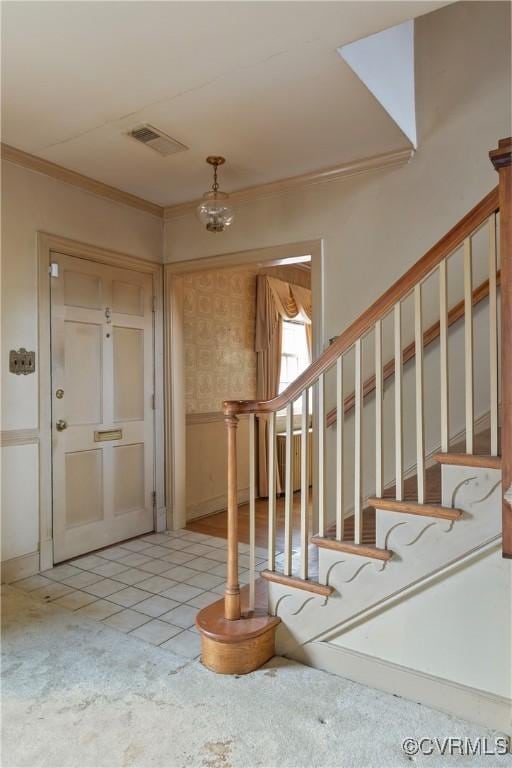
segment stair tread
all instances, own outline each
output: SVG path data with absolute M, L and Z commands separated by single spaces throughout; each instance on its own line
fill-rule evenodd
M 430 495 L 428 493 L 425 498 L 424 504 L 439 505 L 441 504 L 441 500 L 438 493 Z M 401 501 L 405 501 L 409 504 L 418 504 L 418 493 L 406 493 Z M 394 493 L 384 493 L 382 497 L 383 499 L 397 501 L 397 499 Z M 372 497 L 367 500 L 372 506 L 376 506 L 373 503 L 377 497 Z
M 330 586 L 322 584 L 318 582 L 307 579 L 303 579 L 299 576 L 293 575 L 288 576 L 276 571 L 263 570 L 260 574 L 262 578 L 275 583 L 279 583 L 288 586 L 312 592 L 328 597 L 334 592 L 334 588 Z
M 461 510 L 454 508 L 446 507 L 437 503 L 431 503 L 421 504 L 416 501 L 400 500 L 387 497 L 383 498 L 373 497 L 368 500 L 372 505 L 379 509 L 385 509 L 398 512 L 407 513 L 444 519 L 450 519 L 455 520 L 460 518 L 462 514 Z
M 471 454 L 460 452 L 438 452 L 432 457 L 438 462 L 442 464 L 447 464 L 465 466 L 472 466 L 476 467 L 501 469 L 501 456 L 493 456 L 483 453 L 475 453 Z
M 310 542 L 321 548 L 331 549 L 353 554 L 360 556 L 364 556 L 380 560 L 389 560 L 393 555 L 392 551 L 376 547 L 374 544 L 365 543 L 357 544 L 353 541 L 345 539 L 339 540 L 329 537 L 313 536 Z

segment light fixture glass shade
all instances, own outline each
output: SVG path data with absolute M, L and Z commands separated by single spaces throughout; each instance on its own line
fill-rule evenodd
M 207 231 L 216 232 L 221 232 L 232 224 L 234 217 L 234 212 L 228 203 L 229 195 L 219 190 L 213 191 L 213 190 L 203 195 L 202 201 L 197 209 L 197 215 L 199 219 L 206 227 Z

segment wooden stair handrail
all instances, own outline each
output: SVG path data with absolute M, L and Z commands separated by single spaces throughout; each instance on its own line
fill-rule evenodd
M 423 347 L 426 348 L 440 336 L 440 323 L 438 320 L 423 333 Z M 464 300 L 462 300 L 448 312 L 447 324 L 449 328 L 464 316 Z M 474 289 L 472 302 L 475 307 L 489 295 L 489 281 L 487 280 Z M 415 357 L 415 343 L 411 342 L 403 351 L 402 361 L 404 365 Z M 365 380 L 363 387 L 363 398 L 365 398 L 375 390 L 375 374 Z M 394 375 L 395 366 L 394 359 L 390 359 L 383 367 L 383 382 Z M 349 413 L 355 404 L 355 393 L 353 392 L 344 399 L 344 414 Z M 326 414 L 326 426 L 330 426 L 336 423 L 336 409 L 334 408 Z M 496 274 L 496 285 L 500 286 L 500 270 Z
M 280 411 L 297 398 L 304 390 L 312 385 L 322 373 L 326 371 L 336 362 L 337 358 L 351 348 L 354 343 L 372 328 L 377 320 L 381 319 L 422 280 L 445 258 L 452 254 L 488 217 L 499 209 L 498 187 L 495 187 L 472 209 L 415 264 L 384 293 L 343 332 L 339 335 L 335 342 L 329 347 L 293 382 L 278 396 L 267 401 L 249 400 L 233 400 L 224 402 L 224 413 L 228 416 L 245 413 L 270 413 Z

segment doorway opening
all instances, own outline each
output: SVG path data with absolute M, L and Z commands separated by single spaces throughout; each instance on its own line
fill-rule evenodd
M 258 390 L 256 328 L 257 280 L 266 276 L 285 284 L 298 285 L 302 290 L 311 292 L 312 318 L 294 317 L 283 323 L 282 346 L 276 395 L 285 386 L 289 377 L 295 378 L 321 350 L 321 242 L 316 242 L 292 247 L 295 255 L 275 259 L 275 248 L 250 253 L 254 258 L 248 262 L 246 254 L 232 255 L 228 264 L 225 257 L 199 260 L 187 265 L 168 265 L 170 279 L 167 286 L 174 301 L 173 328 L 182 327 L 181 339 L 171 338 L 175 353 L 178 345 L 182 367 L 182 392 L 177 391 L 176 358 L 174 354 L 174 390 L 170 387 L 173 440 L 179 439 L 183 463 L 171 461 L 169 483 L 173 514 L 172 525 L 222 537 L 226 537 L 226 483 L 227 469 L 226 434 L 222 404 L 226 399 L 265 399 Z M 241 417 L 239 425 L 239 485 L 240 523 L 243 535 L 245 507 L 249 494 L 248 460 L 249 442 L 248 420 Z M 267 503 L 263 487 L 257 513 L 262 548 L 266 543 Z M 306 335 L 306 320 L 311 327 Z M 184 487 L 179 492 L 180 480 Z

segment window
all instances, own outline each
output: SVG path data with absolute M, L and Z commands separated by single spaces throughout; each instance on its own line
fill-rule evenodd
M 290 385 L 310 364 L 310 359 L 307 341 L 305 323 L 298 321 L 283 320 L 282 348 L 281 365 L 279 388 L 278 392 L 280 393 Z M 295 412 L 300 414 L 301 399 L 295 403 Z

